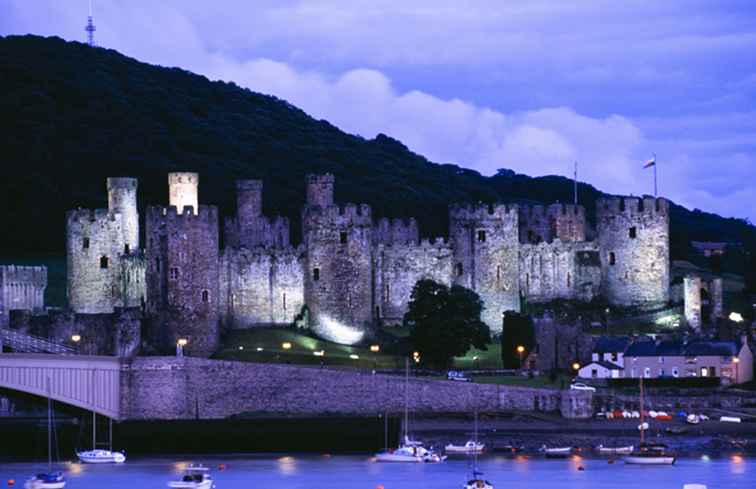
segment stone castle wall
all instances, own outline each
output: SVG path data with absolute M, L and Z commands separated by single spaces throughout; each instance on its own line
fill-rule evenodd
M 217 361 L 194 358 L 139 357 L 124 365 L 121 386 L 122 408 L 127 419 L 218 419 L 246 413 L 286 416 L 341 415 L 371 415 L 388 412 L 398 414 L 404 410 L 404 376 L 373 375 L 369 372 L 361 372 L 280 365 Z M 469 413 L 476 409 L 483 412 L 522 411 L 559 412 L 562 406 L 561 392 L 553 390 L 430 380 L 411 377 L 409 389 L 413 394 L 409 399 L 409 410 L 415 414 L 446 413 Z
M 670 268 L 669 253 L 669 203 L 664 199 L 647 198 L 642 200 L 635 198 L 600 200 L 597 204 L 598 244 L 601 251 L 602 275 L 602 293 L 611 304 L 626 306 L 649 305 L 661 305 L 669 301 Z
M 259 180 L 238 180 L 237 185 L 237 213 L 235 218 L 226 218 L 224 226 L 226 245 L 235 248 L 240 247 L 253 248 L 259 246 L 282 248 L 290 246 L 290 224 L 287 218 L 279 216 L 268 218 L 262 214 L 262 200 L 263 182 Z
M 558 240 L 549 243 L 543 242 L 536 244 L 523 244 L 520 248 L 520 281 L 523 295 L 529 302 L 546 302 L 556 299 L 568 299 L 589 301 L 599 294 L 601 281 L 601 271 L 598 245 L 594 242 L 565 242 Z
M 504 311 L 520 311 L 519 250 L 518 227 L 518 208 L 514 206 L 497 205 L 491 206 L 451 206 L 450 211 L 450 237 L 453 243 L 454 259 L 453 282 L 477 292 L 485 304 L 481 319 L 494 331 L 500 331 Z
M 261 247 L 251 249 L 226 247 L 221 255 L 220 278 L 220 309 L 224 325 L 231 328 L 246 328 L 258 325 L 285 325 L 293 323 L 296 316 L 301 312 L 304 305 L 304 251 L 303 247 L 278 249 Z
M 585 210 L 582 206 L 559 204 L 553 204 L 549 206 L 536 205 L 532 206 L 520 206 L 518 212 L 519 221 L 518 228 L 520 242 L 524 244 L 537 244 L 543 242 L 551 242 L 556 239 L 564 242 L 585 241 L 587 234 L 586 230 L 587 224 Z
M 440 238 L 433 241 L 423 240 L 419 243 L 384 245 L 378 245 L 374 252 L 374 273 L 373 302 L 376 306 L 376 317 L 385 324 L 401 324 L 404 315 L 407 311 L 412 291 L 416 283 L 422 279 L 429 279 L 450 286 L 453 269 L 453 250 L 448 242 Z
M 44 309 L 44 295 L 47 284 L 47 268 L 43 266 L 27 266 L 1 265 L 0 270 L 0 327 L 6 327 L 9 323 L 10 311 L 14 310 L 35 311 L 40 311 Z
M 174 347 L 179 339 L 188 340 L 187 353 L 208 357 L 219 346 L 219 257 L 218 208 L 213 206 L 200 206 L 197 210 L 187 207 L 180 214 L 174 206 L 166 207 L 155 206 L 147 208 L 146 231 L 148 264 L 146 273 L 147 283 L 147 310 L 154 318 L 153 329 L 158 336 L 151 338 L 164 351 Z

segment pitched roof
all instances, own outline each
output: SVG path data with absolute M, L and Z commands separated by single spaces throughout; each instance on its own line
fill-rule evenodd
M 592 365 L 598 365 L 605 368 L 609 370 L 624 370 L 624 368 L 623 367 L 613 363 L 606 361 L 601 360 L 603 361 L 592 361 L 581 368 L 583 368 L 588 367 Z
M 676 340 L 674 341 L 664 341 L 658 342 L 648 341 L 636 342 L 631 345 L 626 352 L 626 356 L 638 357 L 659 356 L 737 356 L 739 352 L 738 343 L 731 341 L 719 341 L 697 340 L 686 342 Z

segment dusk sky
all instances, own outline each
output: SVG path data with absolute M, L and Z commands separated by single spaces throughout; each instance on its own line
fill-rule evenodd
M 97 43 L 145 62 L 179 67 L 286 99 L 315 117 L 324 118 L 348 132 L 371 138 L 383 131 L 433 161 L 455 163 L 489 175 L 501 167 L 532 175 L 571 175 L 574 160 L 580 161 L 580 179 L 611 193 L 653 193 L 653 171 L 641 169 L 644 160 L 657 153 L 661 193 L 686 206 L 756 221 L 756 4 L 753 0 L 578 1 L 519 1 L 369 0 L 320 1 L 94 0 Z M 0 31 L 1 35 L 30 33 L 83 42 L 88 0 L 0 0 Z

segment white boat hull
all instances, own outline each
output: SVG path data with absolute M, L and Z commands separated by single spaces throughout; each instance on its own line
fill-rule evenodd
M 446 446 L 444 451 L 448 454 L 456 454 L 465 455 L 480 454 L 484 452 L 484 447 L 473 448 L 461 447 L 453 446 L 455 447 Z
M 126 462 L 126 456 L 121 452 L 112 452 L 108 450 L 92 450 L 94 451 L 81 452 L 77 452 L 77 456 L 82 463 L 93 464 L 118 464 Z
M 45 482 L 40 480 L 32 479 L 25 482 L 24 489 L 62 489 L 66 486 L 66 481 L 49 482 Z
M 412 463 L 420 463 L 424 462 L 424 458 L 417 456 L 405 455 L 389 453 L 382 453 L 376 455 L 376 461 L 381 462 L 389 462 Z
M 599 446 L 597 451 L 601 454 L 606 455 L 631 455 L 634 449 L 634 446 L 622 447 L 615 447 L 617 448 Z
M 626 457 L 625 456 L 624 460 L 626 464 L 643 465 L 671 465 L 675 463 L 675 457 L 669 456 L 636 456 L 630 455 Z
M 193 482 L 175 481 L 169 482 L 168 486 L 175 489 L 211 489 L 213 486 L 213 481 L 209 480 L 207 480 L 200 482 Z

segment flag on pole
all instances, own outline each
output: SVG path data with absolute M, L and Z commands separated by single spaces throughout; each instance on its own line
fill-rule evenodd
M 652 167 L 656 165 L 656 157 L 655 154 L 652 158 L 646 161 L 645 162 L 643 166 L 644 169 Z

